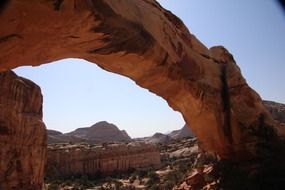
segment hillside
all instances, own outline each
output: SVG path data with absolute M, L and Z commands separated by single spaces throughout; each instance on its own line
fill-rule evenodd
M 263 102 L 265 106 L 272 115 L 274 119 L 282 123 L 285 123 L 285 104 L 274 102 L 272 101 L 268 101 L 264 100 Z
M 79 128 L 71 132 L 63 134 L 57 131 L 52 130 L 48 130 L 48 144 L 55 143 L 66 143 L 70 142 L 73 143 L 83 142 L 94 143 L 111 142 L 118 141 L 123 141 L 127 142 L 132 140 L 131 139 L 125 130 L 119 130 L 119 129 L 116 125 L 109 123 L 105 121 L 101 121 L 89 127 L 81 128 Z

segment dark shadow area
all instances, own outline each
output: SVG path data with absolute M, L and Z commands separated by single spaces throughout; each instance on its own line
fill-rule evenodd
M 238 164 L 229 161 L 223 160 L 218 160 L 206 155 L 206 157 L 204 165 L 213 164 L 214 170 L 212 177 L 217 180 L 219 179 L 219 182 L 217 184 L 218 189 L 243 190 L 276 190 L 285 189 L 285 173 L 284 175 L 285 167 L 284 163 L 285 151 L 285 143 L 284 139 L 279 138 L 276 132 L 272 126 L 266 125 L 265 120 L 265 116 L 261 114 L 257 123 L 252 128 L 253 130 L 251 131 L 252 135 L 264 140 L 259 141 L 255 146 L 257 157 L 253 160 L 249 160 L 246 162 Z
M 2 12 L 5 8 L 9 2 L 11 0 L 1 0 L 0 3 L 0 16 Z
M 284 11 L 285 11 L 285 1 L 283 0 L 278 0 Z

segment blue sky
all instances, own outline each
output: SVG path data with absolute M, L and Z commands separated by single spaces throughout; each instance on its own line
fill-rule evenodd
M 284 86 L 285 78 L 284 74 L 285 68 L 285 15 L 278 3 L 274 0 L 179 0 L 175 1 L 165 0 L 158 0 L 162 5 L 170 10 L 182 19 L 191 32 L 203 43 L 209 48 L 216 45 L 222 45 L 228 49 L 233 55 L 248 83 L 265 99 L 269 99 L 285 103 L 285 90 Z
M 68 132 L 80 127 L 87 127 L 99 121 L 107 121 L 115 124 L 121 129 L 125 129 L 131 137 L 139 137 L 151 135 L 158 131 L 164 132 L 183 127 L 184 122 L 180 114 L 172 110 L 163 99 L 138 86 L 131 80 L 125 77 L 102 70 L 96 65 L 80 59 L 65 59 L 52 64 L 43 65 L 39 67 L 24 67 L 15 69 L 17 74 L 33 80 L 35 82 L 40 85 L 44 96 L 44 118 L 47 128 L 54 129 L 64 132 Z
M 166 132 L 183 127 L 184 122 L 180 114 L 172 110 L 163 99 L 139 87 L 131 80 L 115 74 L 104 71 L 95 65 L 79 59 L 66 59 L 53 64 L 43 65 L 39 67 L 23 67 L 15 69 L 16 73 L 32 80 L 42 87 L 44 98 L 44 120 L 48 128 L 68 132 L 76 128 L 89 126 L 99 121 L 105 120 L 115 124 L 121 129 L 125 129 L 133 137 L 149 136 L 156 132 Z M 170 10 L 183 20 L 191 32 L 208 47 L 216 45 L 223 45 L 233 54 L 247 81 L 264 99 L 277 101 L 285 103 L 284 73 L 285 69 L 285 15 L 275 1 L 271 0 L 197 0 L 182 0 L 176 1 L 160 0 L 161 5 Z

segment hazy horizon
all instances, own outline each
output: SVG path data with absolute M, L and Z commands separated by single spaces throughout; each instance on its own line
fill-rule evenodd
M 64 133 L 62 134 L 67 134 L 76 130 L 77 129 L 92 127 L 94 125 L 101 122 L 106 122 L 112 125 L 112 124 L 116 126 L 120 131 L 126 131 L 129 136 L 131 135 L 124 129 L 119 127 L 114 123 L 103 120 L 102 121 L 98 121 L 93 124 L 89 126 L 81 127 L 76 128 L 70 131 L 65 132 L 59 131 L 61 130 L 47 128 L 47 130 L 54 130 L 60 132 Z M 153 134 L 146 136 L 130 137 L 133 138 L 137 138 L 150 137 L 154 135 L 156 134 L 154 133 L 161 133 L 167 135 L 176 130 L 179 130 L 183 128 L 185 126 L 182 126 L 182 127 L 178 129 L 174 129 L 169 131 L 159 132 L 160 131 L 153 133 L 155 134 Z
M 150 136 L 157 132 L 163 133 L 182 128 L 185 123 L 180 113 L 173 111 L 163 99 L 138 86 L 128 78 L 104 71 L 94 64 L 87 63 L 87 61 L 76 59 L 59 60 L 57 64 L 43 65 L 39 67 L 21 67 L 14 70 L 17 74 L 33 81 L 41 87 L 44 97 L 44 118 L 47 128 L 56 130 L 66 133 L 78 128 L 90 126 L 100 121 L 106 121 L 114 124 L 121 130 L 125 130 L 132 138 Z M 170 10 L 179 17 L 196 37 L 209 48 L 216 45 L 223 45 L 232 53 L 244 76 L 251 87 L 258 92 L 263 99 L 285 103 L 285 90 L 283 86 L 285 67 L 284 63 L 285 57 L 285 16 L 276 1 L 261 1 L 257 0 L 247 1 L 222 0 L 212 1 L 208 0 L 200 1 L 187 0 L 173 1 L 167 1 L 159 0 L 162 6 Z

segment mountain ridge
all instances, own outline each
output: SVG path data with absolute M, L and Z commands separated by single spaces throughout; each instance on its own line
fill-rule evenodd
M 113 141 L 131 141 L 130 137 L 125 130 L 120 130 L 116 125 L 109 123 L 106 121 L 100 121 L 89 127 L 86 127 L 78 128 L 73 131 L 64 134 L 58 131 L 54 130 L 49 130 L 48 128 L 48 142 L 49 144 L 54 143 L 58 143 L 63 142 L 61 143 L 72 142 L 82 142 L 95 143 L 99 143 Z

